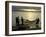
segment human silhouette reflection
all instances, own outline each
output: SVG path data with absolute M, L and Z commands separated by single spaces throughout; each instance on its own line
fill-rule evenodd
M 35 19 L 37 20 L 36 25 L 37 28 L 39 28 L 38 23 L 39 25 L 39 18 Z
M 19 17 L 20 16 L 16 17 L 16 25 L 19 26 Z
M 35 20 L 37 20 L 36 24 L 39 24 L 39 19 L 39 18 Z
M 21 17 L 21 20 L 23 26 L 23 17 Z

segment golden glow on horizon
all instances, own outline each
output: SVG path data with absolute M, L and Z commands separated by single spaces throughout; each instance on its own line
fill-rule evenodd
M 41 10 L 29 9 L 21 9 L 19 10 L 28 11 L 41 11 Z
M 37 14 L 31 13 L 29 11 L 26 15 L 27 18 L 25 18 L 32 21 L 35 20 L 37 18 Z

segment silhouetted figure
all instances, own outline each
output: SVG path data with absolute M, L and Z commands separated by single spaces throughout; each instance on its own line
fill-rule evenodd
M 39 24 L 39 19 L 39 18 L 35 20 L 37 20 L 36 24 Z
M 20 16 L 16 17 L 16 25 L 19 26 L 19 17 Z
M 19 28 L 19 17 L 20 16 L 16 17 L 16 30 L 20 29 Z
M 37 20 L 36 25 L 37 28 L 39 28 L 38 23 L 39 25 L 39 19 L 39 18 L 35 20 Z
M 19 24 L 19 15 L 18 17 L 18 26 Z
M 23 26 L 23 17 L 21 17 L 21 20 Z

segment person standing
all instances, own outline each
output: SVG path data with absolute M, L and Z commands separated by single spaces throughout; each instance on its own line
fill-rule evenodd
M 21 20 L 23 26 L 23 17 L 21 17 Z
M 16 17 L 16 28 L 18 31 L 19 27 L 19 17 L 20 16 Z

